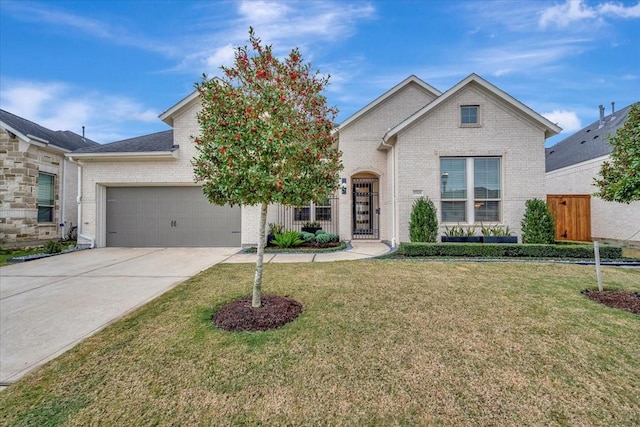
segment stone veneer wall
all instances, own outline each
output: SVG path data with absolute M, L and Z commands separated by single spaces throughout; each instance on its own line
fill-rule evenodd
M 61 167 L 63 160 L 63 154 L 46 150 L 21 140 L 6 130 L 0 128 L 0 244 L 27 244 L 31 242 L 59 238 L 58 224 L 60 213 L 60 187 Z M 54 223 L 38 224 L 37 217 L 38 176 L 39 172 L 55 175 L 55 192 Z

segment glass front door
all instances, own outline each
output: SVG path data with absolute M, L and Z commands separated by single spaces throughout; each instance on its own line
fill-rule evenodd
M 353 178 L 353 210 L 352 214 L 353 228 L 352 226 L 353 239 L 379 239 L 379 216 L 380 212 L 379 205 L 378 182 L 378 178 Z

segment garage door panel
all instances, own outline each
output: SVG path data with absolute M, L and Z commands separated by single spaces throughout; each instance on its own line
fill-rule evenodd
M 225 246 L 240 246 L 240 207 L 219 206 L 210 204 L 203 195 L 200 187 L 107 187 L 107 246 L 142 247 L 179 247 L 200 246 L 204 247 Z

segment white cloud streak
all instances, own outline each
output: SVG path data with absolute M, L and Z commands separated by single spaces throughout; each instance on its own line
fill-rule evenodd
M 606 18 L 618 18 L 627 19 L 640 18 L 640 2 L 633 6 L 626 6 L 620 3 L 608 2 L 601 3 L 593 7 L 586 5 L 583 0 L 566 0 L 565 4 L 556 5 L 549 7 L 542 12 L 539 21 L 539 26 L 544 29 L 553 26 L 559 28 L 565 28 L 572 24 L 582 21 L 591 21 L 597 24 L 602 24 Z
M 53 130 L 70 130 L 78 134 L 82 133 L 82 126 L 86 127 L 88 137 L 99 142 L 108 142 L 133 136 L 123 135 L 118 131 L 125 123 L 142 125 L 158 123 L 158 113 L 125 96 L 106 94 L 94 91 L 79 97 L 75 94 L 83 92 L 71 85 L 58 82 L 43 82 L 1 79 L 0 84 L 0 108 L 26 119 Z
M 119 45 L 128 46 L 171 56 L 175 55 L 178 51 L 168 45 L 135 33 L 128 29 L 123 25 L 108 23 L 76 14 L 65 12 L 55 8 L 56 3 L 3 2 L 3 12 L 11 14 L 16 19 L 39 25 L 49 25 L 67 29 L 73 32 L 79 32 L 92 37 L 105 40 Z

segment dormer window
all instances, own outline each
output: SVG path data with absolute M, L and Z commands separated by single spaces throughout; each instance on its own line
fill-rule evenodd
M 479 121 L 479 105 L 463 105 L 460 112 L 461 114 L 461 126 L 479 126 L 480 122 Z

